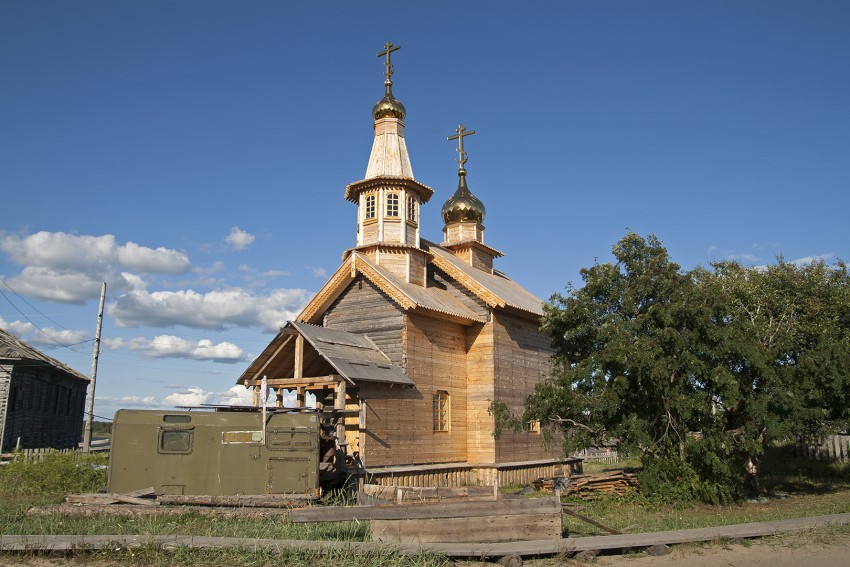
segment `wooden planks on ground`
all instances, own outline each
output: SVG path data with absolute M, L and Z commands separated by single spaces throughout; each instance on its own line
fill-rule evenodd
M 548 513 L 540 514 L 529 513 L 525 514 L 493 515 L 431 519 L 371 520 L 372 541 L 395 544 L 401 543 L 414 544 L 470 542 L 508 542 L 528 540 L 560 540 L 563 529 L 560 513 Z
M 434 487 L 416 487 L 388 486 L 373 484 L 364 484 L 362 491 L 365 495 L 383 500 L 389 503 L 428 502 L 438 502 L 462 499 L 465 501 L 484 500 L 492 501 L 496 499 L 497 491 L 493 486 Z
M 355 520 L 397 520 L 475 517 L 485 516 L 489 514 L 500 515 L 535 514 L 561 514 L 561 504 L 550 498 L 538 499 L 512 499 L 492 501 L 447 502 L 436 504 L 407 504 L 403 506 L 390 505 L 384 506 L 318 507 L 290 510 L 293 523 L 350 521 Z
M 73 517 L 116 516 L 128 518 L 181 516 L 188 514 L 192 514 L 222 518 L 243 518 L 286 517 L 291 510 L 284 508 L 237 507 L 183 506 L 130 506 L 123 504 L 88 504 L 84 505 L 64 503 L 57 506 L 45 506 L 33 507 L 26 511 L 26 515 L 35 517 L 59 515 Z
M 310 502 L 318 500 L 316 496 L 305 494 L 281 495 L 244 495 L 222 496 L 190 495 L 155 495 L 154 487 L 121 494 L 117 493 L 74 494 L 65 496 L 64 503 L 71 504 L 102 505 L 129 504 L 144 506 L 174 505 L 187 506 L 242 507 L 269 508 L 290 508 L 304 506 Z
M 250 550 L 262 550 L 274 553 L 286 549 L 336 550 L 366 551 L 393 550 L 403 554 L 417 555 L 424 551 L 439 553 L 451 557 L 471 557 L 480 558 L 513 555 L 526 556 L 608 550 L 638 549 L 655 545 L 710 541 L 726 538 L 750 538 L 796 532 L 832 525 L 850 524 L 850 513 L 695 529 L 648 533 L 545 540 L 496 543 L 457 543 L 397 544 L 390 546 L 381 543 L 358 542 L 258 539 L 161 535 L 109 535 L 93 536 L 59 535 L 0 535 L 0 551 L 26 552 L 43 551 L 71 552 L 86 549 L 104 549 L 120 545 L 128 548 L 154 544 L 165 547 L 214 548 L 238 548 Z

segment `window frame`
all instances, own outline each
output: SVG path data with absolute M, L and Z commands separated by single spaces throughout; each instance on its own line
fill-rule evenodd
M 399 194 L 395 192 L 391 192 L 386 194 L 385 216 L 388 218 L 400 218 L 400 198 Z
M 433 394 L 432 401 L 432 407 L 433 429 L 434 433 L 444 433 L 450 431 L 451 417 L 451 397 L 447 391 L 439 390 Z
M 194 440 L 193 427 L 169 427 L 165 428 L 160 428 L 157 443 L 157 452 L 160 454 L 165 454 L 184 455 L 192 453 Z M 167 435 L 175 433 L 185 433 L 188 438 L 188 447 L 185 449 L 180 449 L 176 450 L 166 449 L 163 444 Z
M 416 223 L 417 221 L 417 215 L 416 198 L 412 195 L 407 195 L 407 219 L 409 222 Z
M 372 220 L 377 218 L 377 198 L 375 194 L 364 195 L 364 220 Z

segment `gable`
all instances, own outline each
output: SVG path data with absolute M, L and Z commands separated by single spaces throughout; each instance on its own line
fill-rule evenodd
M 322 316 L 324 327 L 365 334 L 395 363 L 400 364 L 403 356 L 402 347 L 402 335 L 404 323 L 404 311 L 397 303 L 362 274 L 358 275 L 329 307 Z
M 319 324 L 326 312 L 360 274 L 367 279 L 397 305 L 402 310 L 420 310 L 427 311 L 466 325 L 483 322 L 487 320 L 476 313 L 445 290 L 438 288 L 426 288 L 406 282 L 380 267 L 363 255 L 355 251 L 351 251 L 343 263 L 297 317 L 297 321 Z
M 51 367 L 62 373 L 66 374 L 70 377 L 88 382 L 89 378 L 57 360 L 42 353 L 13 335 L 1 329 L 0 330 L 0 360 L 25 360 L 38 362 Z

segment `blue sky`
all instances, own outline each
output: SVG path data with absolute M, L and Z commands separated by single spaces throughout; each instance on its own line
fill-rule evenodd
M 478 133 L 466 141 L 470 189 L 487 205 L 486 243 L 506 253 L 496 266 L 544 299 L 579 279 L 579 269 L 611 258 L 611 246 L 629 230 L 656 234 L 685 269 L 727 258 L 758 266 L 776 259 L 850 258 L 850 2 L 763 1 L 665 2 L 452 2 L 404 3 L 364 2 L 58 1 L 6 0 L 0 4 L 0 190 L 3 206 L 0 227 L 0 325 L 83 373 L 89 375 L 100 282 L 109 282 L 95 414 L 108 417 L 118 408 L 237 401 L 233 383 L 286 319 L 292 318 L 339 264 L 341 252 L 355 243 L 355 207 L 343 199 L 344 185 L 363 178 L 372 142 L 371 106 L 383 95 L 383 64 L 376 56 L 387 40 L 403 46 L 394 56 L 394 93 L 407 107 L 406 137 L 416 178 L 436 191 L 422 211 L 422 236 L 441 241 L 440 207 L 457 186 L 455 144 L 446 140 L 460 122 Z

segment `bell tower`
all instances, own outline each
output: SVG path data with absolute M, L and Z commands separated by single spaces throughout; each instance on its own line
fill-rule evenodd
M 458 140 L 458 189 L 444 204 L 441 212 L 445 223 L 443 247 L 448 249 L 456 256 L 473 267 L 493 273 L 493 258 L 502 257 L 502 253 L 484 244 L 484 228 L 483 222 L 486 212 L 484 204 L 469 190 L 466 179 L 467 173 L 465 166 L 468 160 L 468 156 L 464 149 L 464 137 L 475 134 L 475 130 L 467 130 L 461 123 L 456 130 L 457 134 L 446 139 L 450 140 Z
M 427 253 L 420 247 L 420 207 L 432 197 L 433 189 L 415 181 L 404 136 L 406 110 L 392 93 L 394 68 L 391 62 L 391 54 L 401 48 L 388 42 L 377 56 L 385 58 L 385 95 L 372 107 L 374 140 L 364 179 L 350 184 L 346 187 L 345 198 L 358 206 L 356 250 L 363 253 L 377 264 L 409 283 L 425 286 L 425 269 Z

